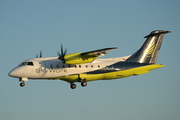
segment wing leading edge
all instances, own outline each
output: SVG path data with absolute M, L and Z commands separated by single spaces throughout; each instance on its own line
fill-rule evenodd
M 105 53 L 106 55 L 108 51 L 112 50 L 117 49 L 117 47 L 113 47 L 111 48 L 106 48 L 92 51 L 81 53 L 80 55 L 84 56 L 95 57 L 100 57 L 105 55 Z
M 106 54 L 107 54 L 108 51 L 115 49 L 117 49 L 117 47 L 114 47 L 110 48 L 106 48 L 92 51 L 80 53 L 76 53 L 70 54 L 65 55 L 65 60 L 64 60 L 66 64 L 75 64 L 90 63 L 92 62 L 99 57 L 104 56 Z

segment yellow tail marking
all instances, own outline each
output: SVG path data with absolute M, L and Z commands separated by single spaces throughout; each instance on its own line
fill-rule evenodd
M 153 41 L 150 46 L 146 49 L 144 51 L 145 54 L 147 54 L 147 57 L 151 57 L 152 53 L 153 54 L 155 47 L 155 41 Z

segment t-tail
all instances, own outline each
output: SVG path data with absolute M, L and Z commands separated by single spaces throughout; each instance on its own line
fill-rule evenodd
M 131 62 L 144 63 L 146 63 L 152 64 L 156 63 L 157 58 L 160 50 L 164 35 L 164 34 L 172 32 L 172 31 L 156 30 L 157 31 L 153 31 L 148 35 L 143 38 L 147 38 L 143 45 L 141 45 L 143 46 L 125 61 Z

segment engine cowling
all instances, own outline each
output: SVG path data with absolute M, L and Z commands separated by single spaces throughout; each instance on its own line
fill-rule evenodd
M 75 53 L 73 54 L 68 54 L 64 56 L 64 63 L 69 64 L 77 64 L 90 63 L 94 61 L 94 60 L 98 58 L 99 57 L 93 56 L 84 56 L 80 54 L 82 53 Z

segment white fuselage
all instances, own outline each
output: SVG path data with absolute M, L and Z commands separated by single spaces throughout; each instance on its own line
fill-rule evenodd
M 116 79 L 121 78 L 147 73 L 151 70 L 159 68 L 165 65 L 159 65 L 155 64 L 158 56 L 163 39 L 164 34 L 172 32 L 171 31 L 158 30 L 152 31 L 149 35 L 145 36 L 146 40 L 142 46 L 135 53 L 130 56 L 121 57 L 117 58 L 103 59 L 96 59 L 106 54 L 111 50 L 117 49 L 117 47 L 106 48 L 87 52 L 68 54 L 66 54 L 67 50 L 64 50 L 61 43 L 61 53 L 58 52 L 59 57 L 49 57 L 41 58 L 43 52 L 40 52 L 40 58 L 31 59 L 24 61 L 19 65 L 15 68 L 9 72 L 9 76 L 19 78 L 20 84 L 21 87 L 25 86 L 24 80 L 25 82 L 29 79 L 52 79 L 63 80 L 70 83 L 70 87 L 73 89 L 77 88 L 74 82 L 80 82 L 81 86 L 85 87 L 89 81 L 100 80 Z
M 60 77 L 64 76 L 68 76 L 70 75 L 83 73 L 92 71 L 96 70 L 101 69 L 107 66 L 115 63 L 121 61 L 123 61 L 129 57 L 130 56 L 127 56 L 118 58 L 102 59 L 97 59 L 92 62 L 93 63 L 75 64 L 65 64 L 56 57 L 52 57 L 40 58 L 31 59 L 24 61 L 18 66 L 12 70 L 9 74 L 11 76 L 19 78 L 22 78 L 22 80 L 33 79 L 51 79 Z

